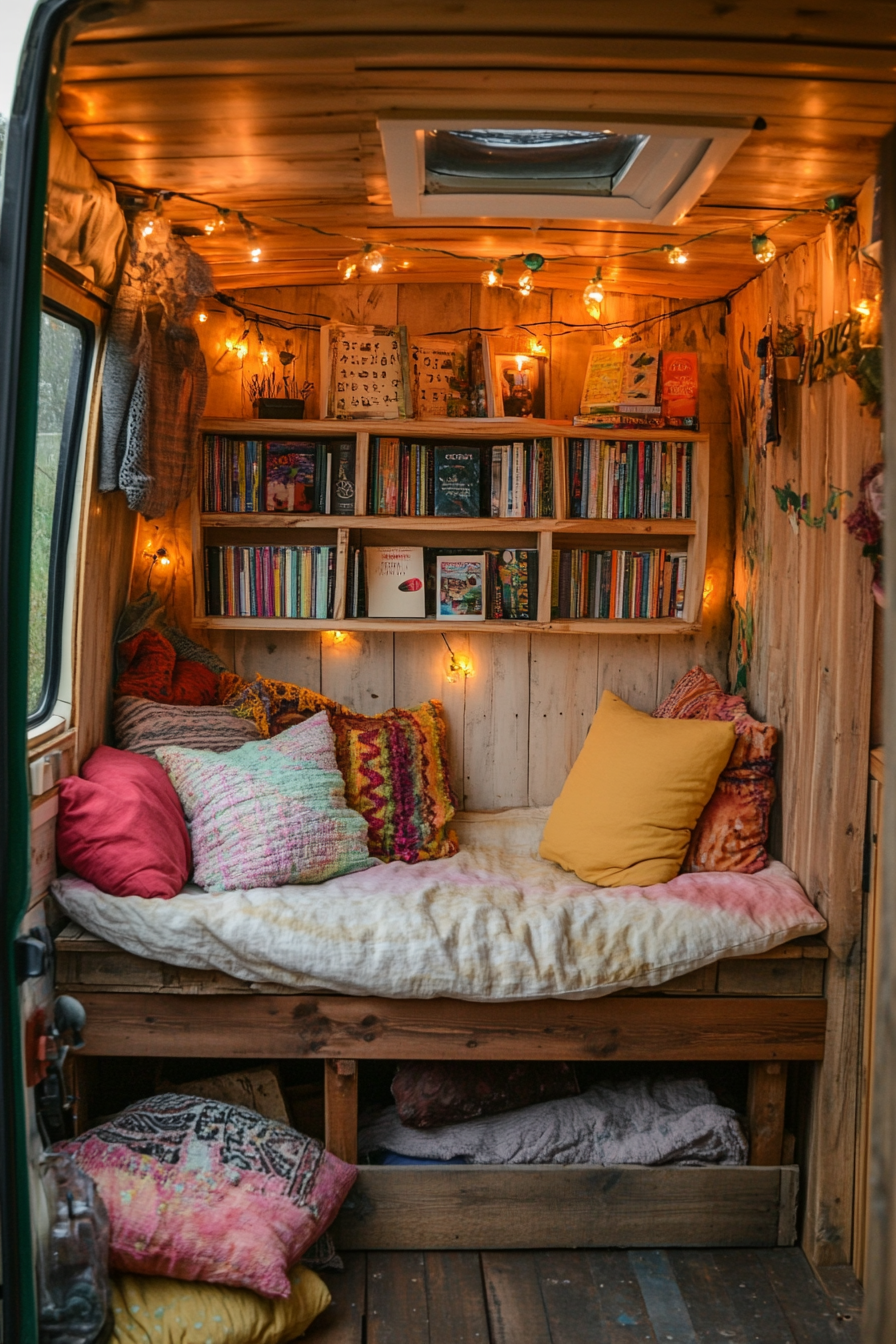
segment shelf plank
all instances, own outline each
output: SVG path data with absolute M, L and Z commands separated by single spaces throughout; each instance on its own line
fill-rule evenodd
M 626 634 L 696 633 L 701 629 L 700 623 L 672 617 L 649 619 L 580 619 L 548 622 L 497 620 L 475 621 L 423 619 L 389 620 L 366 618 L 315 620 L 297 618 L 197 616 L 193 622 L 198 628 L 243 630 L 248 629 L 308 631 L 389 631 L 394 633 L 428 631 L 450 635 L 452 631 L 527 635 L 539 632 L 579 634 L 585 633 Z
M 642 438 L 651 441 L 693 442 L 709 440 L 708 432 L 676 429 L 657 430 L 641 426 L 616 429 L 603 429 L 575 426 L 570 421 L 507 418 L 351 420 L 262 420 L 252 418 L 208 418 L 200 425 L 203 433 L 230 434 L 257 439 L 287 435 L 294 438 L 322 435 L 344 437 L 349 433 L 427 438 L 434 437 L 513 439 L 525 431 L 525 437 L 578 437 L 628 441 Z
M 205 513 L 200 516 L 201 527 L 212 528 L 316 530 L 345 528 L 408 531 L 434 530 L 456 532 L 534 533 L 557 532 L 594 535 L 654 535 L 658 538 L 697 534 L 698 522 L 692 519 L 561 519 L 547 518 L 531 519 L 482 517 L 464 518 L 432 516 L 420 517 L 398 517 L 373 515 L 354 516 L 310 514 L 260 513 Z

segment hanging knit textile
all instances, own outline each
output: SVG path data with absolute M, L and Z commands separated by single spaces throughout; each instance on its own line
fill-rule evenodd
M 200 299 L 214 290 L 211 273 L 205 262 L 180 238 L 173 234 L 164 218 L 156 218 L 149 236 L 136 227 L 130 256 L 111 316 L 103 376 L 100 490 L 124 489 L 130 507 L 150 518 L 162 516 L 189 495 L 193 483 L 196 460 L 196 442 L 207 393 L 207 368 L 191 319 Z

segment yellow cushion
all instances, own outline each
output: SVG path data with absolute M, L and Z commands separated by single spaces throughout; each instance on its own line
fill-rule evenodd
M 268 1300 L 247 1289 L 226 1287 L 202 1282 L 190 1282 L 161 1277 L 126 1274 L 112 1276 L 112 1302 L 114 1317 L 113 1344 L 283 1344 L 303 1334 L 317 1316 L 330 1304 L 331 1295 L 319 1276 L 300 1264 L 288 1273 L 293 1287 L 289 1299 Z
M 731 722 L 659 719 L 633 709 L 613 693 L 605 691 L 582 749 L 548 818 L 539 854 L 599 886 L 648 885 L 667 882 L 678 874 L 693 830 L 731 754 L 736 736 Z

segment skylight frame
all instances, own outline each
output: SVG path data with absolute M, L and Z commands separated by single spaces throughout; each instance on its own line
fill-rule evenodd
M 670 225 L 678 224 L 716 178 L 751 131 L 753 119 L 642 118 L 611 116 L 565 117 L 534 112 L 524 118 L 479 111 L 458 117 L 420 112 L 387 112 L 378 117 L 394 216 L 398 218 L 561 218 Z M 496 129 L 600 130 L 623 135 L 638 134 L 650 137 L 619 174 L 611 195 L 492 191 L 426 193 L 425 132 L 429 130 L 472 130 L 485 126 Z

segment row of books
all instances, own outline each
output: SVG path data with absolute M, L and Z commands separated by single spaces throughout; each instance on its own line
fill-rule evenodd
M 205 435 L 203 456 L 202 503 L 203 511 L 245 513 L 275 512 L 353 515 L 355 511 L 355 444 L 353 440 L 270 440 L 237 439 L 220 435 Z
M 640 519 L 674 519 L 691 517 L 694 453 L 692 443 L 644 441 L 614 441 L 583 438 L 569 440 L 567 447 L 567 465 L 570 518 Z
M 635 551 L 617 549 L 552 551 L 551 618 L 562 619 L 609 619 L 679 617 L 684 615 L 687 553 L 655 549 Z
M 416 517 L 490 517 L 533 518 L 554 516 L 553 463 L 551 443 L 547 438 L 492 445 L 459 445 L 423 443 L 380 436 L 371 439 L 369 454 L 367 511 L 370 515 Z
M 206 547 L 205 566 L 207 615 L 214 616 L 290 617 L 300 619 L 327 619 L 333 615 L 335 592 L 336 546 L 288 546 L 272 545 L 249 547 L 227 545 Z
M 537 616 L 537 550 L 522 548 L 508 548 L 471 553 L 451 548 L 411 547 L 353 547 L 349 553 L 346 593 L 346 616 L 385 619 L 492 620 L 535 620 Z

